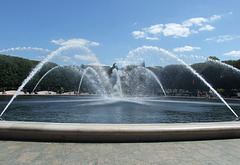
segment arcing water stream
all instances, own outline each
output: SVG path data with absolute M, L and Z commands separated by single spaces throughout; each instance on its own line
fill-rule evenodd
M 166 96 L 166 93 L 160 81 L 154 73 L 150 70 L 146 68 L 145 68 L 148 73 L 154 77 L 154 78 L 157 82 L 161 88 L 165 96 Z
M 46 75 L 47 75 L 53 70 L 61 66 L 56 66 L 54 67 L 45 73 L 37 83 L 31 93 L 33 93 L 39 84 Z

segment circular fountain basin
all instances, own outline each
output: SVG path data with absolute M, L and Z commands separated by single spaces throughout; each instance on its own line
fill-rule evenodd
M 227 138 L 240 138 L 240 122 L 231 122 L 197 123 L 152 124 L 102 124 L 70 123 L 56 123 L 36 122 L 0 121 L 0 139 L 41 141 L 76 142 L 148 142 L 171 141 L 194 140 L 224 139 Z
M 171 97 L 128 97 L 122 98 L 116 97 L 106 98 L 95 96 L 19 96 L 4 114 L 3 121 L 0 121 L 0 139 L 24 140 L 45 141 L 94 142 L 140 142 L 196 140 L 232 138 L 240 138 L 240 123 L 236 121 L 235 116 L 227 109 L 223 103 L 215 99 Z M 240 105 L 238 100 L 227 101 L 239 115 L 240 109 Z M 2 97 L 0 104 L 2 109 L 9 98 Z

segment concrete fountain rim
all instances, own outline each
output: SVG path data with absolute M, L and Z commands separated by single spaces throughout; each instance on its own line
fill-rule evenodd
M 240 122 L 236 121 L 226 122 L 215 122 L 193 123 L 171 123 L 167 124 L 163 123 L 151 124 L 110 124 L 88 123 L 61 123 L 39 122 L 8 121 L 0 121 L 0 139 L 5 140 L 39 141 L 60 142 L 150 142 L 173 141 L 207 140 L 215 139 L 219 139 L 240 138 Z

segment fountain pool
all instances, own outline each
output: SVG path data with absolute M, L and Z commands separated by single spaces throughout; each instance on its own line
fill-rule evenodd
M 155 123 L 186 123 L 209 122 L 229 121 L 233 121 L 236 119 L 223 103 L 218 99 L 195 98 L 187 97 L 110 97 L 106 97 L 94 95 L 84 96 L 53 95 L 41 96 L 34 95 L 30 96 L 23 95 L 18 97 L 2 118 L 3 120 L 12 121 L 27 121 L 46 122 L 69 123 L 98 123 L 121 124 L 132 124 Z M 240 107 L 239 100 L 228 100 L 230 106 L 233 107 L 238 115 L 240 112 Z M 8 96 L 1 96 L 0 107 L 3 109 L 9 99 Z

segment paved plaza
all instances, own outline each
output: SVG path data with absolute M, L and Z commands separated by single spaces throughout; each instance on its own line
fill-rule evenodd
M 140 164 L 138 165 L 144 164 L 182 165 L 180 164 L 189 165 L 220 165 L 218 164 L 227 165 L 236 165 L 240 164 L 240 139 L 230 139 L 226 140 L 219 140 L 197 141 L 168 142 L 146 143 L 62 143 L 40 142 L 10 141 L 0 141 L 0 162 L 5 165 L 10 164 L 70 164 L 88 164 L 92 165 L 105 164 L 103 165 L 112 164 Z

